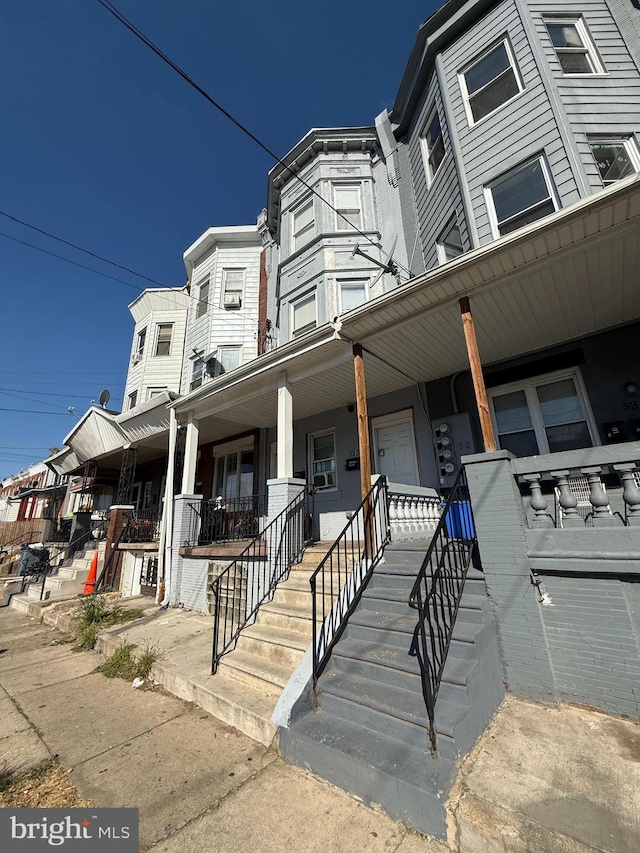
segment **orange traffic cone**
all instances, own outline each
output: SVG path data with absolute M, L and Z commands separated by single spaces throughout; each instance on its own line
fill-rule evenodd
M 90 568 L 83 591 L 83 595 L 89 595 L 95 592 L 97 575 L 98 553 L 96 549 L 93 556 Z

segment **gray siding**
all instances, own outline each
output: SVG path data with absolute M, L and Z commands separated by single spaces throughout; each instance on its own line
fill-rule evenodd
M 540 42 L 563 106 L 568 124 L 575 135 L 583 164 L 588 177 L 591 191 L 602 190 L 602 183 L 587 140 L 589 134 L 605 134 L 620 135 L 640 133 L 640 73 L 621 32 L 604 0 L 528 0 L 528 7 Z M 545 14 L 551 13 L 582 16 L 607 73 L 598 75 L 567 76 L 563 74 L 543 20 Z M 627 35 L 633 45 L 638 34 L 629 27 Z
M 563 207 L 579 200 L 579 192 L 546 91 L 517 9 L 511 2 L 505 2 L 497 6 L 443 52 L 443 64 L 446 92 L 459 140 L 480 244 L 485 244 L 493 239 L 482 187 L 491 180 L 535 154 L 544 152 L 548 161 L 560 202 Z M 469 128 L 457 72 L 503 35 L 508 36 L 525 89 L 508 104 Z
M 438 265 L 439 261 L 437 253 L 436 242 L 447 222 L 455 215 L 459 225 L 465 251 L 471 248 L 453 151 L 443 103 L 436 76 L 434 72 L 408 136 L 408 148 L 410 165 L 415 191 L 415 201 L 419 225 L 421 246 L 426 270 Z M 430 187 L 428 187 L 422 152 L 421 137 L 434 104 L 437 108 L 442 130 L 446 155 Z

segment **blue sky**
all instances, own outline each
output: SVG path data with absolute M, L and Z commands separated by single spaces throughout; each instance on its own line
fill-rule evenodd
M 252 223 L 264 205 L 270 159 L 130 34 L 94 0 L 5 0 L 0 11 L 0 62 L 3 66 L 3 131 L 0 135 L 1 210 L 174 287 L 187 279 L 181 254 L 206 228 L 215 225 Z M 203 0 L 113 0 L 116 6 L 232 113 L 281 156 L 312 127 L 371 125 L 382 108 L 391 107 L 419 25 L 438 4 L 337 2 L 216 3 Z M 46 456 L 48 447 L 60 444 L 75 421 L 66 408 L 72 404 L 80 415 L 105 387 L 111 390 L 113 407 L 120 407 L 133 325 L 127 305 L 136 295 L 135 289 L 70 265 L 0 236 L 0 313 L 3 357 L 0 361 L 0 478 Z M 141 287 L 144 282 L 66 248 L 0 215 L 0 232 L 96 268 Z M 4 409 L 27 409 L 51 414 L 11 412 Z

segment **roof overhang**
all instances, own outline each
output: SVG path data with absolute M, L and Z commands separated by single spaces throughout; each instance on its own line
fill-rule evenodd
M 58 494 L 65 494 L 67 487 L 66 485 L 54 485 L 45 487 L 28 489 L 16 496 L 7 498 L 9 502 L 19 502 L 26 498 L 35 497 L 49 497 Z
M 218 245 L 223 244 L 246 243 L 254 242 L 258 248 L 261 244 L 257 225 L 244 225 L 239 226 L 211 227 L 206 231 L 184 252 L 183 257 L 188 277 L 191 281 L 194 266 L 202 257 L 210 252 Z

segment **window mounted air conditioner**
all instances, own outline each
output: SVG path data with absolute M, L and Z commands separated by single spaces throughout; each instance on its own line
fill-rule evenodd
M 333 486 L 333 478 L 332 474 L 328 473 L 314 474 L 313 482 L 314 486 L 319 489 L 326 488 Z
M 132 358 L 132 364 L 137 364 L 141 361 L 143 357 L 141 353 L 135 353 Z
M 229 293 L 224 295 L 223 301 L 223 305 L 225 309 L 234 308 L 239 308 L 241 305 L 241 299 L 240 294 L 233 293 Z

